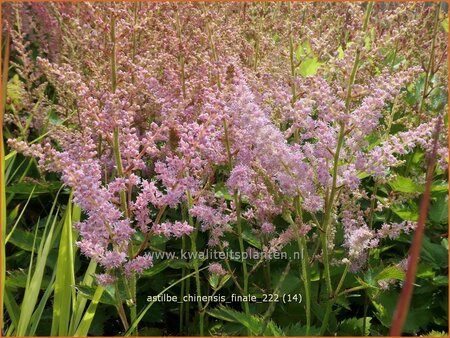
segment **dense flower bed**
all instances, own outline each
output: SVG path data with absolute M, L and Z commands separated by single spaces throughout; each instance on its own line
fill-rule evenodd
M 216 251 L 302 252 L 300 260 L 212 260 L 190 259 L 177 271 L 178 295 L 219 293 L 240 294 L 302 294 L 302 301 L 294 307 L 298 313 L 287 322 L 279 316 L 294 304 L 235 302 L 232 309 L 205 301 L 164 309 L 181 320 L 178 329 L 166 326 L 159 333 L 276 335 L 325 334 L 384 334 L 390 325 L 385 296 L 401 287 L 408 261 L 407 252 L 417 219 L 417 209 L 438 120 L 443 120 L 447 105 L 447 7 L 438 4 L 342 3 L 86 3 L 3 3 L 4 32 L 11 38 L 11 67 L 6 101 L 5 130 L 9 152 L 30 162 L 35 169 L 35 180 L 62 182 L 71 194 L 69 202 L 82 209 L 81 219 L 73 221 L 73 241 L 83 257 L 76 285 L 86 269 L 89 259 L 98 264 L 91 289 L 110 294 L 122 324 L 116 330 L 134 331 L 141 320 L 145 328 L 156 327 L 136 314 L 147 306 L 140 298 L 140 281 L 154 273 L 150 283 L 168 271 L 170 261 L 154 257 L 157 251 Z M 448 168 L 447 127 L 439 136 L 432 208 L 444 209 Z M 439 246 L 447 218 L 430 219 L 429 245 Z M 406 329 L 409 334 L 446 329 L 441 318 L 435 318 Z M 429 297 L 441 297 L 443 291 L 436 285 Z M 433 275 L 444 274 L 448 264 L 435 270 Z M 355 292 L 363 297 L 354 302 L 350 296 Z M 435 285 L 425 277 L 423 285 Z

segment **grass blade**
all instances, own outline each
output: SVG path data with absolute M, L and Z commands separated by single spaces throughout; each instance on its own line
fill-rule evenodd
M 87 336 L 90 327 L 92 322 L 95 315 L 96 309 L 100 299 L 103 293 L 104 289 L 102 286 L 98 286 L 96 290 L 93 298 L 81 322 L 74 335 L 74 336 L 78 337 L 79 336 Z
M 34 336 L 39 323 L 41 318 L 46 304 L 51 294 L 53 293 L 54 289 L 55 274 L 53 274 L 50 284 L 50 285 L 45 291 L 43 296 L 40 301 L 38 306 L 33 314 L 30 327 L 29 336 Z
M 77 295 L 74 309 L 71 320 L 69 331 L 70 336 L 74 335 L 76 329 L 79 325 L 82 318 L 83 313 L 87 303 L 87 298 L 81 295 Z M 86 286 L 91 286 L 93 282 L 94 278 L 93 276 L 96 270 L 97 264 L 94 260 L 91 260 L 87 269 L 84 276 L 82 284 Z
M 29 327 L 32 315 L 36 305 L 38 298 L 48 255 L 52 245 L 53 238 L 56 233 L 55 229 L 57 221 L 57 216 L 59 211 L 59 207 L 55 213 L 54 211 L 59 194 L 59 192 L 55 199 L 46 224 L 43 237 L 36 260 L 36 266 L 32 278 L 28 281 L 21 307 L 21 311 L 16 336 L 25 336 Z M 46 234 L 46 230 L 51 222 L 50 230 Z M 31 276 L 31 268 L 29 273 Z
M 7 289 L 9 288 L 5 288 L 4 299 L 5 306 L 11 320 L 13 326 L 17 328 L 19 318 L 20 316 L 20 308 L 16 301 L 15 300 L 13 295 L 10 290 Z
M 3 126 L 3 120 L 5 109 L 8 74 L 9 65 L 10 41 L 9 30 L 6 31 L 5 48 L 4 55 L 2 59 L 2 64 L 0 68 L 2 67 L 1 102 L 0 127 L 0 182 L 3 182 L 0 186 L 0 203 L 1 221 L 0 225 L 1 229 L 0 243 L 1 249 L 1 274 L 0 281 L 1 285 L 0 300 L 0 304 L 1 328 L 3 329 L 3 297 L 5 289 L 6 269 L 5 244 L 6 230 L 6 200 L 5 183 L 5 156 L 4 149 Z
M 34 186 L 34 187 L 28 198 L 28 199 L 17 220 L 9 233 L 6 237 L 5 241 L 5 245 L 7 244 L 10 238 L 17 226 L 25 211 L 32 196 L 36 186 Z M 3 225 L 4 223 L 6 227 L 6 225 L 4 222 Z
M 70 323 L 71 307 L 75 302 L 74 286 L 75 284 L 74 261 L 74 253 L 72 231 L 72 201 L 70 197 L 67 207 L 59 246 L 58 259 L 56 269 L 56 276 L 54 296 L 53 317 L 52 324 L 51 335 L 67 336 Z

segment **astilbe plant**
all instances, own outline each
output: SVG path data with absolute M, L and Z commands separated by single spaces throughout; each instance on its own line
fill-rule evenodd
M 238 238 L 240 252 L 247 250 L 243 232 L 244 223 L 262 245 L 257 249 L 270 254 L 294 242 L 303 253 L 299 271 L 303 286 L 307 333 L 316 323 L 312 313 L 311 268 L 322 265 L 326 307 L 320 333 L 325 334 L 330 313 L 348 271 L 355 273 L 365 268 L 370 250 L 415 229 L 413 221 L 376 222 L 375 215 L 396 201 L 376 199 L 378 186 L 396 179 L 397 168 L 406 167 L 404 155 L 419 147 L 429 152 L 439 109 L 430 109 L 429 96 L 447 86 L 447 37 L 437 22 L 444 13 L 422 4 L 387 5 L 383 4 L 269 3 L 241 4 L 101 3 L 28 3 L 4 5 L 5 29 L 10 30 L 16 59 L 14 64 L 23 93 L 6 119 L 17 135 L 7 141 L 10 147 L 38 159 L 41 171 L 59 173 L 86 217 L 74 227 L 79 233 L 77 244 L 82 254 L 100 263 L 97 280 L 100 285 L 125 285 L 133 323 L 136 319 L 136 278 L 154 264 L 149 246 L 156 235 L 175 238 L 191 239 L 190 249 L 196 251 L 199 232 L 208 233 L 208 247 L 227 250 L 230 235 Z M 210 274 L 230 276 L 242 294 L 249 294 L 249 280 L 256 269 L 266 269 L 270 261 L 250 267 L 242 260 L 242 281 L 227 259 L 223 265 L 211 261 Z M 447 135 L 440 135 L 439 169 L 447 171 Z M 414 107 L 407 102 L 418 81 L 422 83 L 421 99 Z M 29 145 L 29 130 L 45 130 L 45 137 Z M 204 334 L 205 303 L 198 302 L 200 334 Z M 339 284 L 330 275 L 330 266 L 344 266 Z M 117 302 L 124 329 L 128 329 L 128 323 L 119 294 Z M 198 260 L 194 260 L 197 293 L 202 293 Z M 28 40 L 40 46 L 38 57 L 33 57 Z M 182 218 L 171 216 L 170 210 L 187 211 Z M 390 282 L 382 281 L 379 286 L 386 289 Z M 249 315 L 248 303 L 242 303 L 244 311 Z M 370 190 L 364 182 L 373 182 Z

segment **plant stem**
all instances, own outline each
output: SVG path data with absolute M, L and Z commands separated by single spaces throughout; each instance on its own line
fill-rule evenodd
M 261 329 L 259 333 L 260 336 L 264 336 L 264 332 L 265 332 L 271 316 L 272 315 L 274 311 L 276 306 L 276 302 L 271 302 L 268 308 L 263 317 Z M 291 262 L 289 261 L 286 266 L 273 292 L 273 294 L 279 294 L 280 289 L 283 283 L 289 272 Z
M 201 296 L 201 285 L 199 271 L 198 259 L 196 242 L 198 233 L 198 228 L 194 224 L 192 216 L 189 213 L 189 211 L 192 207 L 192 197 L 190 192 L 188 189 L 187 194 L 188 214 L 189 224 L 194 227 L 194 230 L 191 237 L 191 249 L 194 256 L 194 267 L 195 273 L 196 289 L 198 300 L 197 302 L 199 315 L 199 326 L 200 336 L 204 336 L 204 317 L 205 313 L 202 305 Z
M 116 93 L 117 83 L 116 40 L 115 29 L 115 21 L 114 14 L 111 14 L 111 29 L 110 36 L 112 44 L 111 64 L 112 92 Z M 123 279 L 128 293 L 129 301 L 127 302 L 130 309 L 130 317 L 132 324 L 135 320 L 137 315 L 136 304 L 136 277 L 134 273 L 127 281 L 124 277 Z M 119 134 L 119 127 L 115 126 L 113 133 L 113 149 L 116 163 L 117 171 L 119 177 L 124 177 L 124 173 L 121 156 Z M 121 191 L 120 195 L 121 209 L 127 219 L 129 217 L 127 199 L 126 191 Z M 125 326 L 126 316 L 123 307 L 122 301 L 120 298 L 120 293 L 117 296 L 117 301 L 121 302 L 118 306 L 120 317 Z M 132 245 L 130 241 L 128 248 L 128 254 L 130 258 L 134 256 Z M 133 334 L 138 335 L 138 328 L 136 327 Z M 119 293 L 118 287 L 116 282 L 116 293 Z M 128 323 L 126 323 L 127 327 L 125 327 L 126 331 L 128 328 Z
M 180 315 L 179 320 L 179 329 L 180 337 L 183 333 L 183 329 L 184 311 L 184 303 L 182 300 L 180 303 L 179 311 Z M 184 299 L 183 298 L 185 294 L 185 280 L 181 281 L 180 299 Z M 186 241 L 184 235 L 182 238 L 182 251 L 183 251 L 187 250 L 185 249 Z M 182 277 L 184 278 L 186 275 L 186 269 L 184 266 L 182 269 Z
M 177 32 L 179 43 L 180 48 L 178 57 L 180 65 L 180 74 L 182 89 L 183 98 L 186 99 L 186 94 L 185 73 L 185 60 L 184 55 L 181 48 L 182 44 L 182 29 L 179 14 L 178 3 L 177 6 L 175 13 L 176 24 L 177 28 Z
M 309 257 L 308 253 L 306 240 L 304 235 L 300 235 L 298 226 L 297 222 L 293 222 L 297 235 L 298 250 L 301 254 L 301 261 L 302 259 L 301 267 L 300 276 L 303 281 L 304 285 L 305 293 L 305 297 L 306 305 L 305 303 L 306 313 L 306 336 L 308 336 L 310 331 L 311 323 L 311 289 L 310 280 L 309 261 Z M 303 225 L 302 218 L 302 213 L 299 196 L 294 198 L 296 216 L 299 220 L 301 225 Z
M 244 246 L 242 234 L 241 215 L 240 203 L 240 199 L 238 191 L 234 191 L 234 201 L 236 210 L 238 238 L 241 255 L 244 251 Z M 226 120 L 223 120 L 225 139 L 225 145 L 228 157 L 228 161 L 230 172 L 232 168 L 232 159 L 228 134 L 228 130 Z M 248 276 L 247 265 L 246 261 L 242 258 L 243 280 L 243 295 L 248 297 Z M 244 311 L 247 315 L 251 313 L 250 312 L 248 302 L 243 302 L 243 307 Z M 247 328 L 247 334 L 251 336 L 251 331 Z
M 326 282 L 328 296 L 332 298 L 333 294 L 330 273 L 328 247 L 328 236 L 329 226 L 331 223 L 331 214 L 334 207 L 334 201 L 337 190 L 336 186 L 340 155 L 341 150 L 343 146 L 346 131 L 345 124 L 342 120 L 339 124 L 339 134 L 336 149 L 333 160 L 332 181 L 332 185 L 326 205 L 327 207 L 325 213 L 323 231 L 321 238 L 323 254 L 324 273 Z M 348 83 L 345 104 L 345 111 L 347 115 L 350 111 L 350 106 L 352 90 L 360 60 L 360 49 L 357 49 L 351 74 Z M 326 309 L 320 332 L 321 336 L 324 334 L 326 329 L 334 302 L 334 298 L 328 300 Z M 370 15 L 375 3 L 371 2 L 367 4 L 363 26 L 363 32 L 367 31 Z
M 424 86 L 423 92 L 418 112 L 418 122 L 420 123 L 421 119 L 421 115 L 423 111 L 424 105 L 425 100 L 428 94 L 428 88 L 430 79 L 430 75 L 432 74 L 434 66 L 435 43 L 436 41 L 437 32 L 439 24 L 439 15 L 441 3 L 435 3 L 435 14 L 433 32 L 432 47 L 431 45 L 430 57 L 426 71 L 425 75 Z
M 209 46 L 211 50 L 211 54 L 215 67 L 217 64 L 218 59 L 217 52 L 212 35 L 212 31 L 208 20 L 205 20 L 205 25 L 207 33 Z M 221 88 L 220 74 L 218 71 L 215 77 L 216 77 L 217 88 L 220 90 Z M 206 16 L 207 12 L 205 3 L 202 3 L 202 10 L 204 15 Z
M 123 305 L 122 298 L 121 300 L 120 292 L 118 287 L 118 283 L 116 281 L 115 286 L 115 292 L 116 300 L 117 304 L 116 305 L 119 315 L 120 318 L 125 330 L 128 330 L 129 326 L 125 312 Z
M 240 199 L 239 195 L 237 191 L 235 191 L 234 196 L 234 201 L 236 209 L 237 222 L 237 226 L 239 245 L 241 253 L 242 255 L 244 252 L 244 245 L 242 233 L 241 216 Z M 243 279 L 243 288 L 244 296 L 248 296 L 248 277 L 247 264 L 245 259 L 242 259 Z M 243 301 L 244 310 L 247 315 L 250 313 L 248 302 Z
M 430 155 L 427 167 L 427 172 L 426 176 L 425 189 L 423 196 L 420 203 L 420 208 L 419 217 L 409 253 L 409 258 L 406 272 L 406 276 L 398 302 L 395 310 L 390 333 L 391 336 L 400 336 L 402 333 L 403 326 L 408 314 L 416 275 L 425 228 L 431 196 L 431 188 L 435 167 L 439 136 L 442 123 L 442 119 L 439 115 L 436 125 L 432 151 L 429 155 Z
M 290 16 L 289 23 L 289 52 L 290 56 L 291 78 L 291 82 L 292 80 L 291 86 L 292 96 L 291 105 L 294 106 L 296 99 L 296 92 L 295 75 L 295 71 L 296 67 L 294 57 L 294 50 L 293 43 L 292 30 L 291 9 L 291 2 L 288 2 L 289 18 Z

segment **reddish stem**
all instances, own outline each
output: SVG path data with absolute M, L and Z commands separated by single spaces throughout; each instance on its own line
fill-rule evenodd
M 428 163 L 425 187 L 425 191 L 420 204 L 420 209 L 417 227 L 415 231 L 410 251 L 410 256 L 408 263 L 406 274 L 406 277 L 394 315 L 390 332 L 390 336 L 400 336 L 409 310 L 416 274 L 421 248 L 423 238 L 430 200 L 430 194 L 434 171 L 438 144 L 438 139 L 442 122 L 442 120 L 439 116 L 436 126 L 432 152 Z

